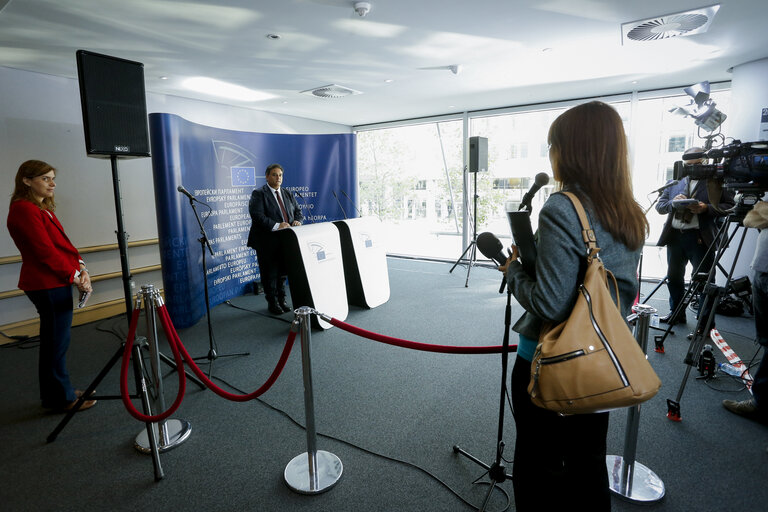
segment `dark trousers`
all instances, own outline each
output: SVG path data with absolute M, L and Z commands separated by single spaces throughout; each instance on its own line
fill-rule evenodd
M 519 512 L 569 510 L 610 511 L 611 504 L 606 461 L 606 443 L 609 413 L 562 416 L 538 407 L 532 403 L 527 392 L 527 387 L 530 380 L 530 362 L 517 356 L 513 367 L 511 379 L 511 394 L 517 434 L 515 445 L 513 472 L 513 483 L 515 502 L 515 510 Z
M 280 264 L 281 256 L 279 245 L 275 244 L 264 244 L 257 249 L 257 257 L 259 266 L 260 278 L 265 295 L 266 300 L 271 303 L 285 298 L 285 283 L 284 270 Z
M 763 272 L 755 271 L 753 276 L 752 293 L 756 333 L 756 338 L 758 343 L 763 346 L 763 354 L 761 362 L 757 370 L 753 375 L 752 394 L 758 406 L 763 412 L 768 417 L 768 354 L 768 319 L 768 272 Z
M 70 381 L 66 365 L 66 355 L 70 342 L 70 334 L 73 315 L 73 300 L 71 287 L 67 285 L 59 288 L 44 290 L 29 291 L 25 292 L 35 306 L 40 318 L 40 342 L 38 372 L 40 391 L 40 396 L 43 406 L 53 408 L 62 406 L 76 399 L 75 393 Z
M 685 294 L 685 273 L 686 265 L 690 262 L 693 268 L 692 272 L 708 272 L 713 264 L 715 251 L 707 252 L 708 246 L 703 243 L 697 229 L 681 231 L 676 230 L 674 239 L 667 244 L 667 253 L 668 271 L 667 269 L 670 311 L 674 312 L 682 300 Z M 703 306 L 704 298 L 703 292 L 699 297 L 699 304 Z M 708 311 L 700 310 L 700 316 L 706 316 Z

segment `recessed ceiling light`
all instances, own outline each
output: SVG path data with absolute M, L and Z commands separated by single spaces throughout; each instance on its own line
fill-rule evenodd
M 162 80 L 166 80 L 169 78 L 166 76 L 160 76 L 159 79 Z
M 552 50 L 552 48 L 551 47 L 547 47 L 540 50 L 544 53 L 551 52 Z
M 387 83 L 392 83 L 395 81 L 392 79 L 385 79 L 384 82 Z
M 273 40 L 277 40 L 281 38 L 282 37 L 278 34 L 271 33 L 266 35 L 266 38 Z
M 241 86 L 206 77 L 195 77 L 184 80 L 182 85 L 186 88 L 194 91 L 215 96 L 244 101 L 259 101 L 274 98 L 274 95 L 254 90 Z

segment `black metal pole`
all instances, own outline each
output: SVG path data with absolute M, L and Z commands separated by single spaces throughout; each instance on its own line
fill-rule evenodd
M 122 204 L 121 198 L 117 160 L 117 156 L 113 154 L 110 159 L 111 163 L 117 225 L 117 238 L 120 257 L 124 294 L 126 309 L 126 316 L 129 323 L 132 315 L 132 292 L 131 288 L 132 277 L 130 273 L 130 267 L 128 262 L 127 245 L 126 235 L 124 230 Z

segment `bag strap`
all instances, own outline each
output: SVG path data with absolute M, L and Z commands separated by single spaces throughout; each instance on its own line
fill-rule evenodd
M 596 237 L 589 223 L 588 218 L 581 202 L 576 195 L 570 192 L 564 191 L 563 194 L 570 199 L 578 216 L 582 226 L 582 237 L 587 250 L 587 264 L 592 263 L 593 259 L 598 256 L 599 248 L 596 243 Z M 621 311 L 618 283 L 613 273 L 605 268 L 606 280 L 606 286 L 610 286 L 608 280 L 609 277 L 614 286 L 617 307 Z
M 588 218 L 581 202 L 575 194 L 566 191 L 562 193 L 570 199 L 578 216 L 582 226 L 582 238 L 587 250 L 588 259 L 591 260 L 600 250 L 596 243 L 596 237 L 589 223 Z

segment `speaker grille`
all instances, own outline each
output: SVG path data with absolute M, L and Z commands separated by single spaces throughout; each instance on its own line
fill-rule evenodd
M 79 50 L 77 54 L 78 73 L 80 88 L 87 153 L 92 155 L 149 156 L 149 146 L 143 64 L 126 60 Z

